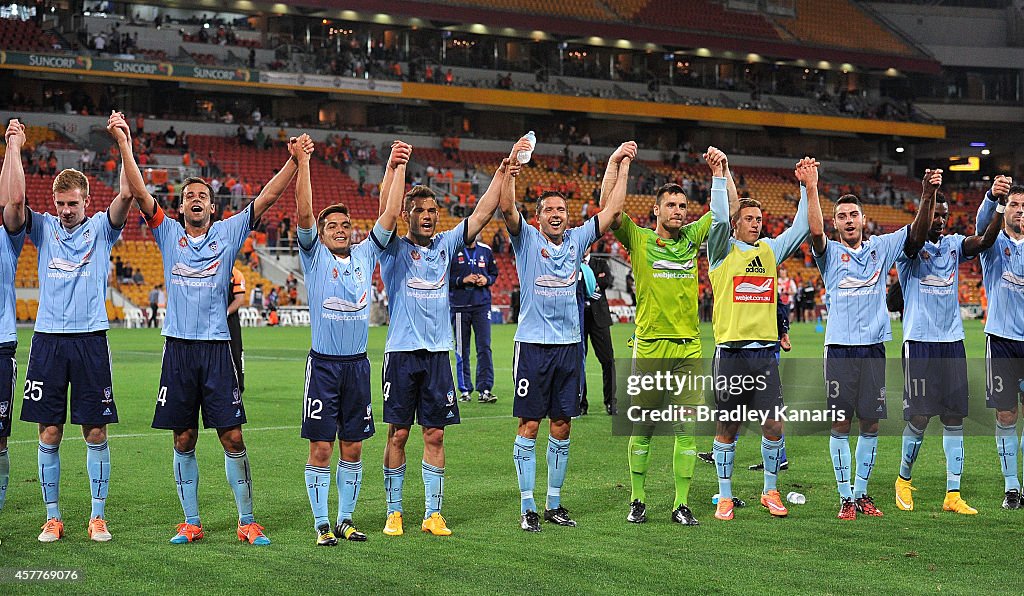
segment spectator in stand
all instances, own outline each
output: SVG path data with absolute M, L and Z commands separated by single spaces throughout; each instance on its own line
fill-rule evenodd
M 166 132 L 164 136 L 164 140 L 166 145 L 171 148 L 175 147 L 177 143 L 178 137 L 177 133 L 172 125 Z

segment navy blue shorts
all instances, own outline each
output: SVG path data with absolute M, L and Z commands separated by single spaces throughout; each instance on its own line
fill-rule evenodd
M 879 420 L 887 418 L 886 394 L 886 357 L 884 344 L 880 343 L 872 345 L 856 346 L 825 345 L 824 371 L 828 409 L 837 412 L 844 412 L 847 420 L 852 420 L 854 412 L 860 420 Z
M 583 351 L 580 343 L 564 344 L 536 344 L 516 341 L 513 368 L 515 390 L 513 415 L 523 419 L 572 418 L 580 415 L 580 404 L 582 397 L 581 377 L 583 365 Z
M 162 361 L 160 384 L 152 427 L 172 430 L 197 429 L 201 408 L 204 427 L 220 429 L 238 426 L 247 422 L 228 341 L 197 341 L 166 337 Z
M 11 432 L 13 413 L 13 402 L 17 380 L 16 342 L 0 343 L 0 438 L 10 437 Z
M 1007 339 L 987 334 L 986 343 L 986 401 L 987 407 L 1003 411 L 1008 411 L 1013 409 L 1020 403 L 1024 381 L 1024 342 Z
M 912 416 L 966 417 L 968 413 L 969 396 L 966 353 L 963 342 L 929 342 L 905 341 L 902 356 L 904 375 L 903 408 L 904 420 L 910 421 Z
M 774 420 L 776 408 L 783 406 L 782 386 L 779 371 L 779 363 L 774 347 L 756 348 L 728 348 L 720 346 L 716 347 L 713 366 L 714 387 L 716 410 L 733 411 L 743 407 L 761 412 L 769 412 L 769 418 Z
M 117 411 L 113 396 L 110 353 L 105 332 L 73 334 L 50 334 L 37 332 L 33 336 L 30 351 L 20 420 L 48 425 L 64 424 L 67 420 L 67 398 L 69 383 L 71 402 L 71 424 L 97 426 L 118 422 Z
M 386 423 L 410 427 L 415 421 L 424 427 L 440 428 L 460 422 L 449 356 L 449 352 L 431 352 L 424 349 L 410 352 L 387 352 L 384 357 L 383 378 L 383 416 Z
M 337 439 L 350 442 L 362 441 L 375 434 L 371 408 L 370 383 L 370 366 L 366 354 L 343 356 L 324 355 L 311 350 L 307 359 L 301 436 L 311 441 L 324 441 L 333 442 Z

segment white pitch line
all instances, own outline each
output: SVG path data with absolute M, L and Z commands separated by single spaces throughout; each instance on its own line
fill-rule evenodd
M 135 438 L 168 437 L 171 431 L 165 430 L 155 430 L 151 432 L 141 433 L 115 434 L 108 434 L 108 440 L 117 440 Z M 287 430 L 300 430 L 302 425 L 290 425 L 288 426 L 280 426 L 247 428 L 243 427 L 243 435 L 248 433 Z M 510 413 L 509 415 L 491 416 L 477 416 L 462 418 L 462 422 L 473 420 L 487 420 L 506 419 L 513 420 L 515 419 Z M 9 441 L 8 445 L 23 444 L 38 444 L 38 439 L 24 440 Z M 62 442 L 84 440 L 82 436 L 74 436 L 72 437 L 65 437 Z M 205 434 L 214 434 L 216 429 L 203 429 L 201 432 Z

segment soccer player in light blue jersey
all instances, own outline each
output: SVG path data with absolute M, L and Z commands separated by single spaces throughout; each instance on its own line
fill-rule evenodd
M 475 237 L 491 219 L 498 205 L 502 183 L 513 168 L 506 159 L 495 173 L 489 186 L 471 215 L 449 231 L 436 233 L 439 206 L 432 190 L 424 186 L 414 186 L 405 196 L 402 216 L 408 227 L 407 235 L 391 242 L 380 256 L 381 274 L 387 291 L 391 321 L 386 339 L 382 385 L 384 420 L 389 426 L 383 465 L 388 518 L 383 532 L 389 536 L 403 535 L 402 500 L 406 461 L 406 445 L 412 424 L 418 422 L 423 431 L 424 451 L 421 469 L 425 492 L 425 509 L 421 530 L 436 536 L 447 536 L 452 533 L 441 514 L 444 490 L 445 454 L 443 442 L 445 427 L 460 422 L 449 357 L 453 345 L 449 306 L 448 273 L 451 260 L 469 238 Z M 529 149 L 529 143 L 521 139 L 513 150 Z
M 308 156 L 301 155 L 296 185 L 297 233 L 311 316 L 312 346 L 307 360 L 304 393 L 302 436 L 310 441 L 310 452 L 305 468 L 305 479 L 319 546 L 335 546 L 339 540 L 366 541 L 366 534 L 357 530 L 352 520 L 362 480 L 362 442 L 374 434 L 370 394 L 370 365 L 366 353 L 368 338 L 371 284 L 379 256 L 390 242 L 402 207 L 405 189 L 405 169 L 411 153 L 411 146 L 397 141 L 393 146 L 381 192 L 387 197 L 385 209 L 365 240 L 355 245 L 351 242 L 352 226 L 347 207 L 342 202 L 328 206 L 315 219 L 312 210 L 312 189 Z M 336 440 L 341 442 L 336 479 L 339 505 L 336 523 L 332 531 L 327 512 L 330 478 L 330 461 Z
M 988 407 L 996 410 L 996 445 L 1004 481 L 1005 496 L 1002 507 L 1012 510 L 1022 508 L 1020 477 L 1018 458 L 1020 444 L 1016 428 L 1024 370 L 1024 319 L 1021 315 L 1024 300 L 1024 186 L 1014 184 L 1011 178 L 998 175 L 978 210 L 976 229 L 985 229 L 995 214 L 1002 213 L 1004 217 L 1003 227 L 994 245 L 981 253 L 984 287 L 989 300 L 988 318 L 985 324 L 987 372 L 986 395 Z
M 903 433 L 901 466 L 895 485 L 898 510 L 914 510 L 911 478 L 912 468 L 917 458 L 930 417 L 939 416 L 943 426 L 943 448 L 946 456 L 947 488 L 942 510 L 971 515 L 978 512 L 961 498 L 960 483 L 964 461 L 963 420 L 967 415 L 969 398 L 966 356 L 963 343 L 964 335 L 957 292 L 959 265 L 973 258 L 993 245 L 1002 227 L 1002 213 L 995 217 L 984 231 L 984 236 L 954 234 L 942 235 L 950 209 L 944 196 L 938 189 L 941 183 L 942 170 L 926 170 L 919 210 L 934 213 L 926 242 L 917 254 L 901 253 L 896 262 L 904 299 L 903 330 L 903 363 L 905 379 L 903 394 L 903 413 L 907 424 Z
M 549 418 L 549 439 L 547 449 L 548 484 L 544 517 L 546 521 L 568 527 L 576 526 L 560 499 L 568 462 L 572 418 L 579 415 L 582 388 L 581 309 L 577 299 L 577 279 L 586 250 L 618 220 L 624 205 L 629 167 L 637 152 L 636 142 L 629 141 L 620 145 L 610 157 L 601 202 L 603 209 L 578 227 L 568 229 L 568 204 L 564 196 L 554 191 L 545 192 L 536 203 L 540 229 L 524 224 L 514 201 L 514 179 L 507 179 L 501 197 L 501 208 L 515 253 L 518 277 L 524 289 L 519 322 L 515 337 L 513 415 L 518 418 L 518 431 L 513 448 L 513 459 L 517 472 L 521 497 L 521 529 L 530 532 L 540 532 L 540 520 L 533 494 L 536 471 L 536 442 L 541 418 Z
M 911 226 L 903 226 L 897 231 L 864 239 L 863 234 L 865 223 L 860 201 L 855 195 L 845 194 L 835 202 L 833 221 L 840 237 L 839 241 L 828 239 L 823 231 L 811 234 L 812 254 L 821 273 L 826 290 L 825 302 L 828 312 L 825 336 L 824 367 L 828 407 L 835 417 L 832 425 L 829 449 L 841 502 L 838 519 L 854 520 L 858 512 L 871 516 L 883 516 L 867 492 L 868 482 L 876 459 L 879 420 L 887 417 L 885 385 L 885 342 L 891 339 L 891 327 L 885 302 L 887 274 L 899 254 L 916 255 L 924 244 L 933 217 L 930 212 L 920 208 Z M 856 449 L 856 468 L 851 460 L 849 434 L 855 413 L 860 425 L 860 436 Z M 850 472 L 856 470 L 852 488 Z
M 35 212 L 26 206 L 24 173 L 19 158 L 13 166 L 12 193 L 4 211 L 4 224 L 9 234 L 27 233 L 38 249 L 39 307 L 28 363 L 21 419 L 39 424 L 39 478 L 48 518 L 38 538 L 41 542 L 55 542 L 63 536 L 63 524 L 59 504 L 60 461 L 59 449 L 67 416 L 67 397 L 70 384 L 71 424 L 81 425 L 87 448 L 87 467 L 93 504 L 87 533 L 93 541 L 104 542 L 112 539 L 105 519 L 105 504 L 110 478 L 110 455 L 107 443 L 107 425 L 118 422 L 112 386 L 109 348 L 107 342 L 106 290 L 111 249 L 123 229 L 131 203 L 123 177 L 120 192 L 113 198 L 107 211 L 85 217 L 90 198 L 87 176 L 71 168 L 58 174 L 53 183 L 53 198 L 57 215 Z M 115 115 L 108 122 L 108 131 L 119 141 Z
M 215 207 L 209 185 L 202 178 L 187 178 L 180 189 L 184 226 L 168 217 L 145 188 L 140 172 L 133 162 L 126 167 L 132 194 L 139 205 L 162 253 L 168 298 L 163 330 L 165 341 L 160 382 L 152 427 L 173 430 L 173 473 L 185 519 L 170 542 L 181 545 L 204 537 L 198 506 L 199 473 L 195 453 L 201 411 L 205 428 L 215 428 L 224 449 L 226 478 L 234 494 L 238 515 L 237 538 L 254 545 L 271 544 L 253 515 L 251 473 L 241 429 L 246 419 L 230 348 L 227 321 L 228 292 L 233 262 L 249 233 L 287 187 L 297 171 L 300 152 L 312 153 L 314 145 L 306 134 L 288 143 L 289 159 L 250 205 L 227 220 L 211 222 Z M 121 151 L 130 151 L 130 139 Z
M 5 226 L 0 226 L 0 510 L 3 510 L 9 479 L 10 466 L 7 446 L 12 427 L 14 394 L 17 376 L 17 367 L 15 355 L 17 346 L 15 274 L 25 235 L 24 230 L 12 235 Z M 21 150 L 26 141 L 25 128 L 17 119 L 12 119 L 5 133 L 6 146 L 4 163 L 0 175 L 0 208 L 8 203 L 13 194 L 24 191 L 24 174 L 21 158 Z M 19 174 L 13 172 L 17 167 Z

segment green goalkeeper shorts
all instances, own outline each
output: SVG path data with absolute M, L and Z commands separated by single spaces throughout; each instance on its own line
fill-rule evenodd
M 705 404 L 705 391 L 712 388 L 710 377 L 704 374 L 700 338 L 689 340 L 677 338 L 667 338 L 653 339 L 633 338 L 631 378 L 628 387 L 631 405 L 654 409 L 672 405 L 695 406 Z

